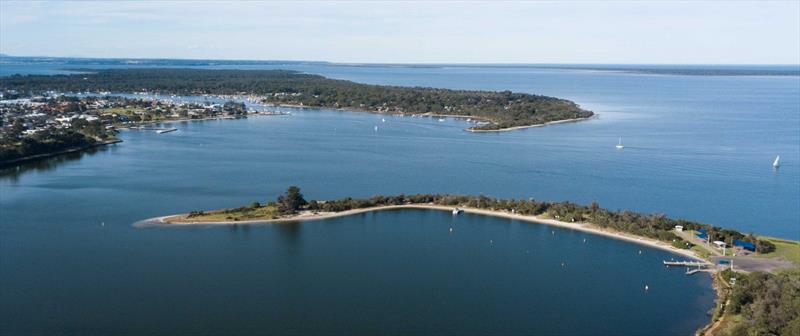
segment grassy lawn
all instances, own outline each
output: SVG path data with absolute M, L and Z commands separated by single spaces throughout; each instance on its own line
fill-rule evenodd
M 194 216 L 188 219 L 185 215 L 177 216 L 170 218 L 167 220 L 178 221 L 207 222 L 213 222 L 237 220 L 246 220 L 269 219 L 277 218 L 278 214 L 277 208 L 273 206 L 263 206 L 256 208 L 251 208 L 249 207 L 223 210 L 209 211 L 200 216 Z
M 701 258 L 706 259 L 708 258 L 710 254 L 706 248 L 700 245 L 696 245 L 692 246 L 691 250 L 696 252 Z
M 800 242 L 770 237 L 764 237 L 760 237 L 760 239 L 768 240 L 769 241 L 776 245 L 776 250 L 770 253 L 758 255 L 760 257 L 764 257 L 768 258 L 775 257 L 783 257 L 788 260 L 800 266 Z

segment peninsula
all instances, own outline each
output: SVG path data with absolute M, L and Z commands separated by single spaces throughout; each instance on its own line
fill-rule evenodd
M 800 242 L 752 235 L 691 221 L 669 218 L 663 215 L 649 215 L 626 211 L 612 211 L 600 208 L 596 201 L 587 206 L 566 202 L 545 202 L 533 200 L 498 199 L 485 196 L 473 196 L 434 194 L 375 196 L 368 199 L 347 198 L 327 201 L 306 200 L 298 187 L 292 186 L 276 200 L 263 205 L 257 202 L 238 208 L 206 211 L 200 210 L 188 213 L 154 218 L 138 222 L 135 226 L 237 225 L 279 223 L 327 219 L 367 212 L 417 208 L 452 212 L 456 215 L 464 213 L 501 217 L 583 231 L 669 251 L 697 261 L 688 263 L 703 268 L 686 273 L 691 275 L 699 270 L 712 273 L 718 303 L 710 323 L 697 333 L 704 335 L 728 335 L 743 331 L 774 331 L 780 334 L 798 327 L 800 320 L 798 302 L 792 298 L 800 294 Z
M 146 92 L 181 95 L 255 95 L 263 103 L 311 107 L 337 108 L 359 112 L 373 112 L 377 113 L 443 115 L 477 119 L 483 121 L 468 129 L 476 131 L 496 131 L 592 117 L 595 113 L 582 109 L 572 101 L 546 96 L 503 91 L 454 90 L 437 88 L 372 85 L 285 70 L 213 70 L 191 69 L 113 69 L 109 70 L 84 70 L 80 73 L 68 75 L 37 75 L 0 77 L 0 90 L 13 94 L 23 92 L 39 94 L 49 92 Z

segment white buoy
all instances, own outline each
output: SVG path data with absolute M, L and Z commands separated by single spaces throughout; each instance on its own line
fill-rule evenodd
M 640 251 L 639 249 L 638 254 L 640 254 L 641 256 L 642 252 L 641 249 Z
M 385 117 L 384 119 L 383 117 L 381 121 L 385 123 L 386 121 Z
M 645 289 L 646 291 L 649 290 L 649 286 L 647 285 L 645 285 Z
M 492 244 L 493 244 L 493 240 L 490 240 L 489 243 Z
M 378 126 L 374 126 L 374 131 L 377 132 L 378 130 Z
M 451 227 L 449 230 L 449 232 L 453 233 L 451 232 L 453 232 L 453 228 Z
M 583 242 L 584 243 L 586 243 L 586 239 L 584 237 Z

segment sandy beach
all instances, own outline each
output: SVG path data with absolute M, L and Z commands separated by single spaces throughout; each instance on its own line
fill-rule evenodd
M 171 227 L 201 225 L 244 225 L 267 224 L 320 220 L 348 216 L 367 212 L 397 209 L 427 209 L 451 212 L 454 207 L 429 204 L 410 204 L 403 205 L 384 206 L 349 210 L 338 212 L 305 212 L 289 218 L 234 221 L 205 222 L 201 221 L 173 221 L 169 219 L 178 216 L 185 216 L 185 214 L 172 215 L 153 218 L 137 222 L 133 225 L 139 228 L 153 226 Z M 676 248 L 669 244 L 656 240 L 601 228 L 589 223 L 577 223 L 567 222 L 533 216 L 523 215 L 500 211 L 472 208 L 459 207 L 466 213 L 505 218 L 558 227 L 585 232 L 626 241 L 653 248 L 664 250 L 696 260 L 704 260 L 693 251 Z
M 523 129 L 539 127 L 543 127 L 556 124 L 577 122 L 589 120 L 594 118 L 598 115 L 596 113 L 591 116 L 584 118 L 577 118 L 561 120 L 548 122 L 540 124 L 520 126 L 491 130 L 474 129 L 470 128 L 465 129 L 466 131 L 478 133 L 483 132 L 502 132 L 519 130 Z

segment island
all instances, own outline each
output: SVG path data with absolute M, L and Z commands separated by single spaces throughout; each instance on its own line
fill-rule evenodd
M 500 217 L 588 232 L 668 251 L 687 257 L 688 261 L 664 261 L 665 266 L 693 267 L 686 275 L 702 272 L 711 273 L 717 296 L 717 304 L 710 323 L 698 333 L 705 335 L 794 334 L 800 330 L 800 248 L 800 242 L 776 238 L 756 236 L 697 222 L 670 218 L 662 214 L 643 214 L 630 211 L 613 211 L 601 208 L 596 201 L 587 206 L 568 202 L 549 202 L 533 200 L 499 199 L 482 195 L 476 196 L 441 194 L 428 194 L 377 196 L 366 199 L 347 198 L 327 201 L 306 200 L 299 187 L 292 186 L 274 201 L 221 210 L 196 210 L 189 213 L 152 218 L 135 223 L 136 227 L 162 226 L 275 224 L 333 218 L 367 212 L 417 208 L 452 212 L 454 216 L 466 213 Z

